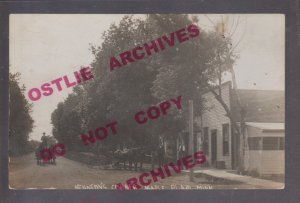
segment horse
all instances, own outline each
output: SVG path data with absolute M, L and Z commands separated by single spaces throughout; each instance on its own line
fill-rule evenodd
M 51 164 L 55 164 L 56 166 L 55 158 L 56 160 L 56 157 L 53 151 L 52 150 L 54 147 L 54 145 L 51 145 L 48 149 L 49 152 L 50 150 L 50 162 Z
M 36 148 L 35 150 L 35 154 L 37 162 L 37 165 L 39 165 L 43 162 L 41 162 L 40 152 L 39 148 Z
M 137 171 L 138 165 L 139 162 L 140 164 L 140 170 L 143 170 L 143 164 L 146 156 L 147 150 L 147 149 L 143 147 L 138 147 L 140 148 L 136 148 L 132 149 L 133 155 L 131 158 L 132 158 L 132 163 L 134 164 L 135 170 L 136 171 Z
M 119 166 L 120 163 L 124 163 L 123 164 L 124 169 L 126 169 L 126 161 L 130 159 L 128 158 L 129 156 L 130 150 L 127 148 L 126 148 L 122 150 L 119 149 L 113 152 L 113 157 L 117 159 L 117 162 L 112 165 L 117 166 Z
M 126 169 L 126 163 L 128 160 L 129 166 L 129 170 L 133 169 L 132 168 L 132 166 L 133 164 L 136 172 L 137 170 L 139 161 L 140 163 L 140 170 L 142 170 L 142 167 L 146 152 L 146 151 L 144 148 L 140 147 L 136 148 L 132 148 L 130 149 L 126 148 L 123 150 L 116 150 L 114 153 L 114 158 L 115 156 L 118 160 L 114 165 L 114 166 L 118 166 L 121 163 L 123 163 L 124 169 Z
M 48 148 L 49 147 L 43 147 L 43 145 L 40 145 L 37 149 L 36 147 L 35 154 L 37 162 L 37 165 L 40 165 L 44 163 L 49 161 L 52 164 L 56 164 L 55 160 L 56 158 L 55 154 L 53 153 L 51 149 L 54 147 L 52 146 Z M 44 156 L 47 156 L 45 157 L 41 157 L 41 151 L 44 150 L 48 152 L 47 154 L 46 152 Z M 45 160 L 45 158 L 49 158 L 49 160 Z M 48 155 L 50 157 L 47 157 Z

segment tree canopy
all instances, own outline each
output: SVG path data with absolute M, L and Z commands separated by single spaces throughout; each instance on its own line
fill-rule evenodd
M 25 86 L 20 87 L 19 81 L 20 79 L 20 73 L 12 74 L 10 72 L 9 79 L 9 86 L 10 90 L 9 101 L 9 106 L 10 110 L 9 115 L 9 151 L 10 155 L 18 155 L 22 154 L 26 152 L 27 144 L 28 146 L 29 133 L 32 132 L 34 122 L 30 114 L 33 105 L 28 102 L 24 95 L 25 90 Z
M 109 122 L 116 120 L 118 124 L 118 135 L 103 140 L 92 147 L 96 148 L 103 145 L 113 147 L 124 144 L 143 145 L 155 145 L 157 136 L 162 135 L 175 138 L 177 134 L 187 129 L 187 104 L 189 99 L 194 100 L 196 115 L 201 113 L 203 107 L 202 94 L 210 86 L 214 84 L 219 74 L 227 71 L 225 66 L 220 65 L 222 60 L 233 62 L 229 48 L 230 39 L 223 37 L 215 31 L 208 32 L 200 28 L 200 36 L 185 43 L 177 43 L 172 47 L 136 62 L 110 72 L 109 67 L 109 61 L 110 57 L 117 55 L 124 51 L 145 43 L 164 35 L 197 22 L 197 18 L 181 14 L 170 14 L 166 15 L 150 14 L 144 19 L 138 19 L 128 15 L 124 17 L 118 25 L 112 24 L 109 29 L 102 35 L 103 43 L 99 47 L 92 46 L 91 50 L 95 57 L 91 65 L 94 77 L 93 81 L 76 87 L 64 102 L 59 104 L 52 115 L 53 133 L 57 140 L 75 149 L 82 150 L 88 148 L 82 145 L 79 135 L 91 129 L 103 126 Z M 179 113 L 176 109 L 167 115 L 144 125 L 138 125 L 133 118 L 135 113 L 165 100 L 178 97 L 182 95 L 182 109 Z

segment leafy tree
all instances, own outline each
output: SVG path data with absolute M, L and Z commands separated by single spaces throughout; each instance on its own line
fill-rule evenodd
M 35 151 L 36 147 L 37 149 L 41 143 L 40 141 L 35 140 L 31 140 L 30 139 L 29 144 L 27 147 L 27 151 L 30 152 Z
M 177 43 L 172 47 L 167 48 L 163 51 L 127 65 L 111 72 L 108 66 L 110 57 L 114 56 L 155 39 L 197 22 L 197 17 L 191 18 L 187 15 L 166 15 L 152 14 L 146 16 L 145 20 L 135 19 L 131 16 L 125 16 L 117 27 L 114 23 L 103 35 L 103 44 L 98 47 L 92 46 L 91 51 L 96 56 L 92 64 L 94 80 L 77 87 L 64 103 L 58 105 L 52 116 L 53 132 L 57 139 L 68 142 L 80 143 L 78 135 L 105 125 L 112 121 L 117 121 L 118 134 L 114 137 L 110 136 L 106 139 L 93 145 L 95 149 L 104 145 L 113 148 L 123 144 L 144 145 L 157 144 L 157 137 L 161 135 L 172 138 L 187 128 L 187 103 L 190 98 L 194 101 L 196 113 L 200 114 L 203 109 L 202 93 L 215 82 L 218 76 L 219 67 L 218 60 L 223 57 L 228 55 L 227 45 L 230 41 L 224 40 L 217 32 L 207 32 L 201 29 L 200 36 L 183 43 Z M 146 110 L 150 105 L 155 105 L 162 101 L 177 97 L 182 95 L 183 109 L 179 112 L 174 108 L 168 112 L 168 115 L 141 126 L 136 123 L 133 116 L 137 111 Z
M 26 152 L 26 148 L 28 144 L 29 133 L 32 132 L 34 122 L 30 114 L 31 113 L 32 105 L 27 100 L 24 95 L 25 90 L 25 86 L 20 87 L 19 83 L 20 77 L 20 73 L 12 74 L 10 72 L 9 79 L 9 86 L 10 90 L 9 105 L 10 110 L 9 119 L 9 151 L 10 155 L 20 155 Z
M 70 94 L 65 101 L 58 104 L 57 109 L 52 113 L 51 117 L 51 121 L 53 125 L 52 131 L 53 135 L 59 142 L 64 144 L 70 150 L 77 150 L 83 145 L 80 142 L 79 136 L 82 131 L 82 127 L 81 125 L 82 119 L 81 115 L 82 111 L 82 96 L 81 98 L 82 91 L 81 87 L 74 88 L 74 92 Z
M 227 59 L 227 62 L 233 63 L 235 61 L 232 58 L 228 44 L 230 44 L 230 38 L 223 38 L 218 32 L 214 31 L 208 32 L 200 28 L 200 37 L 194 39 L 186 43 L 181 44 L 177 47 L 176 52 L 169 57 L 164 54 L 160 54 L 160 67 L 152 88 L 152 93 L 154 97 L 163 99 L 172 97 L 174 93 L 182 95 L 183 101 L 183 109 L 182 114 L 175 113 L 177 114 L 171 117 L 175 119 L 182 125 L 177 125 L 177 128 L 173 128 L 173 132 L 179 131 L 179 127 L 182 130 L 186 130 L 188 118 L 188 100 L 193 100 L 194 102 L 195 116 L 200 116 L 205 109 L 204 100 L 202 97 L 203 93 L 213 89 L 219 82 L 218 78 L 230 69 L 221 61 Z M 193 18 L 194 23 L 197 23 L 197 18 Z

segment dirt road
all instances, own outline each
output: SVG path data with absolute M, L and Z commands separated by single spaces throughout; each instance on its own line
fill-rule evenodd
M 125 182 L 127 179 L 138 176 L 140 172 L 124 170 L 104 170 L 91 168 L 84 164 L 67 159 L 63 157 L 58 157 L 56 165 L 46 164 L 42 166 L 36 164 L 35 157 L 33 153 L 22 157 L 14 158 L 10 158 L 9 171 L 9 177 L 10 187 L 15 189 L 38 188 L 76 189 L 100 189 L 102 188 L 111 189 L 113 185 L 121 182 Z M 190 186 L 195 189 L 206 189 L 229 188 L 250 188 L 246 185 L 213 185 L 209 183 L 204 183 L 200 181 L 190 182 L 187 174 L 183 174 L 173 177 L 173 176 L 157 182 L 151 185 L 152 189 L 190 189 Z M 162 188 L 163 184 L 165 188 Z

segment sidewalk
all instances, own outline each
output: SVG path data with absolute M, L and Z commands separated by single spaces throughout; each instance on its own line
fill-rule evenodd
M 199 175 L 209 177 L 213 179 L 227 180 L 231 181 L 235 181 L 243 183 L 257 187 L 267 189 L 283 189 L 284 187 L 284 183 L 276 182 L 273 181 L 256 178 L 255 178 L 248 176 L 244 176 L 236 174 L 231 173 L 224 170 L 212 169 L 202 169 L 198 170 L 195 170 L 194 173 L 197 174 L 201 174 Z M 190 172 L 185 170 L 184 172 L 189 173 L 187 172 Z

